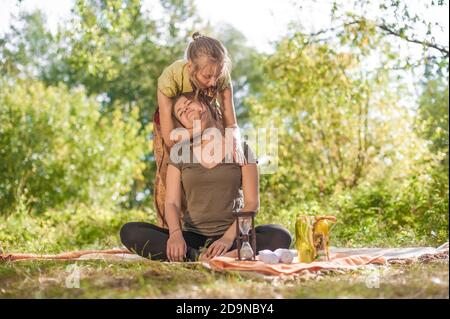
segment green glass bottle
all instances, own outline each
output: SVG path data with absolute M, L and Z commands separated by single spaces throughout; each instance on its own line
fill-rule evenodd
M 308 263 L 313 262 L 316 254 L 314 245 L 313 234 L 313 227 L 315 220 L 313 216 L 298 216 L 295 226 L 296 242 L 296 246 L 298 257 L 299 262 Z

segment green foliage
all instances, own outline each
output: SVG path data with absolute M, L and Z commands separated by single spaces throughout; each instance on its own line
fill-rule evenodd
M 58 62 L 51 65 L 55 72 L 50 72 L 45 79 L 48 84 L 63 82 L 71 87 L 81 84 L 86 88 L 88 94 L 103 95 L 103 104 L 110 109 L 114 106 L 120 106 L 126 109 L 131 105 L 139 105 L 143 124 L 150 123 L 151 111 L 155 109 L 153 97 L 148 93 L 156 87 L 156 78 L 159 71 L 158 63 L 147 63 L 151 61 L 158 61 L 161 57 L 158 52 L 159 48 L 151 38 L 155 36 L 156 30 L 155 21 L 142 19 L 140 1 L 125 1 L 122 8 L 122 1 L 76 1 L 75 13 L 71 22 L 72 28 L 66 30 L 59 36 L 64 36 L 71 50 L 69 54 L 65 53 Z M 117 105 L 113 102 L 122 102 Z M 146 104 L 146 108 L 141 107 Z M 168 61 L 160 61 L 164 63 Z
M 331 14 L 333 27 L 330 28 L 341 45 L 350 45 L 363 52 L 369 53 L 388 44 L 392 53 L 402 55 L 401 59 L 396 58 L 392 59 L 387 55 L 377 60 L 393 70 L 409 70 L 423 67 L 426 63 L 437 74 L 443 75 L 448 74 L 448 68 L 449 48 L 444 39 L 447 37 L 445 28 L 433 12 L 448 11 L 448 1 L 422 1 L 414 5 L 406 1 L 376 0 L 362 0 L 349 2 L 340 0 L 333 0 Z M 330 33 L 320 31 L 316 34 L 330 36 Z
M 446 154 L 443 163 L 443 170 L 448 172 L 449 158 L 448 152 L 449 144 L 449 96 L 448 77 L 437 77 L 435 78 L 429 78 L 424 84 L 424 89 L 419 101 L 419 116 L 417 119 L 417 124 L 419 132 L 429 141 L 431 141 L 430 150 L 436 153 L 442 153 Z
M 414 165 L 413 158 L 428 157 L 425 143 L 410 131 L 411 117 L 406 110 L 396 103 L 398 99 L 388 86 L 390 79 L 386 74 L 380 73 L 370 78 L 358 72 L 358 57 L 350 53 L 337 53 L 326 45 L 306 46 L 302 38 L 286 40 L 279 44 L 277 52 L 264 62 L 267 81 L 259 98 L 252 102 L 252 117 L 255 127 L 277 127 L 279 134 L 278 156 L 280 164 L 278 170 L 274 175 L 265 177 L 268 184 L 262 188 L 269 193 L 284 184 L 285 189 L 280 189 L 280 197 L 289 189 L 295 200 L 310 199 L 320 196 L 328 196 L 339 190 L 356 186 L 360 181 L 369 179 L 376 180 L 380 174 L 406 174 Z M 401 163 L 401 171 L 392 168 Z
M 92 205 L 88 206 L 79 203 L 59 209 L 50 209 L 39 215 L 29 212 L 25 205 L 19 205 L 13 215 L 7 216 L 0 216 L 0 251 L 48 253 L 58 253 L 65 251 L 84 249 L 102 249 L 122 246 L 119 237 L 119 231 L 122 225 L 131 221 L 139 221 L 156 222 L 155 215 L 151 211 L 108 209 L 103 206 Z
M 0 210 L 2 214 L 14 212 L 16 207 L 23 201 L 28 208 L 43 211 L 48 208 L 61 206 L 69 202 L 94 203 L 108 205 L 122 203 L 124 194 L 129 191 L 133 178 L 142 179 L 141 173 L 143 168 L 142 158 L 147 147 L 144 137 L 139 132 L 140 128 L 136 110 L 126 115 L 117 110 L 108 116 L 102 116 L 99 111 L 100 106 L 95 100 L 87 98 L 82 90 L 68 90 L 62 86 L 56 87 L 46 87 L 38 81 L 30 80 L 2 80 L 0 85 Z
M 446 176 L 433 167 L 427 172 L 411 176 L 408 180 L 393 184 L 388 181 L 380 181 L 375 184 L 365 184 L 350 192 L 345 192 L 333 198 L 329 204 L 330 210 L 335 211 L 339 221 L 333 233 L 342 245 L 355 246 L 359 245 L 376 244 L 381 246 L 396 245 L 428 245 L 435 246 L 448 240 L 448 186 Z
M 87 94 L 97 97 L 102 106 L 101 113 L 113 112 L 117 107 L 126 113 L 136 106 L 139 111 L 139 120 L 144 130 L 152 121 L 154 112 L 157 106 L 156 97 L 156 81 L 163 69 L 175 60 L 183 57 L 184 51 L 194 30 L 202 29 L 193 2 L 189 0 L 168 0 L 160 1 L 160 9 L 164 16 L 163 21 L 155 18 L 150 11 L 144 9 L 141 2 L 136 0 L 104 0 L 100 1 L 76 0 L 71 14 L 54 35 L 49 32 L 45 24 L 45 16 L 39 11 L 22 14 L 0 41 L 0 69 L 4 75 L 12 77 L 38 78 L 51 87 L 62 83 L 71 88 L 83 86 Z M 256 87 L 261 78 L 253 57 L 259 55 L 254 49 L 248 48 L 242 35 L 236 30 L 229 26 L 222 31 L 215 28 L 205 32 L 222 40 L 230 50 L 234 64 L 233 77 L 238 117 L 241 122 L 247 120 L 248 107 L 242 104 L 242 97 L 251 92 L 250 87 Z M 144 183 L 140 180 L 135 180 L 126 206 L 153 205 L 151 196 L 155 172 L 155 164 L 150 147 L 145 155 Z M 146 135 L 150 143 L 151 135 Z
M 152 189 L 155 167 L 151 145 L 151 122 L 156 105 L 156 81 L 164 67 L 181 57 L 194 29 L 221 39 L 232 55 L 234 98 L 240 123 L 258 128 L 278 128 L 278 168 L 275 173 L 261 176 L 261 209 L 256 222 L 284 224 L 293 232 L 295 219 L 298 214 L 332 214 L 339 218 L 333 231 L 334 245 L 386 245 L 437 244 L 448 239 L 448 52 L 448 47 L 439 43 L 440 26 L 432 23 L 405 2 L 363 0 L 344 5 L 342 1 L 333 1 L 330 27 L 307 36 L 294 28 L 277 43 L 273 55 L 262 54 L 247 46 L 243 34 L 229 26 L 203 25 L 192 0 L 161 0 L 162 20 L 145 11 L 140 0 L 77 0 L 67 21 L 52 35 L 46 27 L 44 14 L 37 12 L 22 14 L 0 41 L 0 242 L 8 248 L 19 247 L 24 250 L 50 250 L 54 247 L 107 246 L 117 242 L 117 232 L 121 223 L 148 217 L 137 211 L 118 211 L 118 207 L 152 207 Z M 418 101 L 404 88 L 407 72 L 411 70 L 422 76 L 414 78 L 422 92 Z
M 144 126 L 151 122 L 156 108 L 156 81 L 164 68 L 175 60 L 182 58 L 187 38 L 195 24 L 192 10 L 189 6 L 190 1 L 162 1 L 162 8 L 170 18 L 168 22 L 172 26 L 183 21 L 185 25 L 184 31 L 175 32 L 173 27 L 165 28 L 143 8 L 140 0 L 105 0 L 99 1 L 77 0 L 68 27 L 61 30 L 57 37 L 64 41 L 59 47 L 67 47 L 50 66 L 44 77 L 45 83 L 52 84 L 63 82 L 71 87 L 81 84 L 85 87 L 88 94 L 101 95 L 105 110 L 113 110 L 117 107 L 123 107 L 127 112 L 130 105 L 139 107 L 140 121 Z M 164 45 L 168 38 L 170 39 L 170 45 Z
M 54 57 L 52 54 L 55 44 L 55 39 L 45 26 L 45 15 L 40 11 L 36 11 L 31 13 L 22 13 L 18 18 L 14 26 L 4 36 L 0 38 L 0 75 L 5 76 L 25 76 L 30 77 L 42 75 L 48 64 Z
M 391 83 L 393 79 L 388 71 L 381 69 L 371 74 L 360 72 L 365 53 L 360 51 L 336 52 L 327 44 L 311 44 L 300 35 L 280 42 L 274 55 L 264 60 L 266 82 L 259 97 L 251 99 L 252 111 L 251 116 L 255 127 L 277 127 L 279 135 L 278 153 L 279 165 L 276 173 L 261 176 L 261 222 L 283 221 L 292 231 L 295 218 L 300 214 L 335 214 L 339 221 L 336 226 L 336 242 L 343 245 L 413 243 L 432 243 L 448 239 L 448 182 L 438 165 L 444 154 L 430 152 L 427 141 L 418 136 L 413 128 L 415 118 L 401 103 L 400 93 L 407 94 L 399 87 L 393 92 Z
M 281 223 L 289 229 L 291 233 L 295 234 L 295 221 L 298 215 L 333 215 L 337 217 L 337 223 L 333 226 L 332 235 L 332 245 L 344 247 L 372 246 L 385 247 L 420 245 L 436 246 L 448 241 L 449 231 L 448 201 L 449 195 L 447 175 L 439 169 L 439 163 L 435 163 L 426 170 L 411 176 L 406 180 L 396 181 L 380 180 L 374 183 L 362 183 L 355 188 L 346 190 L 334 195 L 314 200 L 297 202 L 285 201 L 281 204 L 279 200 L 265 201 L 257 220 L 259 224 L 272 223 Z

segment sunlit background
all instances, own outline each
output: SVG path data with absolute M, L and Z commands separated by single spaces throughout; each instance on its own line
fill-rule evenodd
M 279 1 L 263 0 L 230 0 L 226 1 L 216 0 L 194 0 L 198 13 L 203 19 L 208 20 L 214 25 L 218 25 L 226 23 L 230 24 L 242 32 L 248 40 L 249 45 L 253 46 L 262 51 L 269 52 L 273 51 L 272 42 L 289 32 L 289 22 L 301 23 L 308 30 L 312 32 L 326 26 L 330 20 L 331 1 L 316 1 L 312 3 L 305 2 L 302 6 L 302 1 L 298 2 L 286 0 Z M 40 9 L 47 15 L 49 29 L 55 31 L 58 24 L 67 17 L 73 4 L 73 0 L 24 0 L 19 3 L 15 0 L 1 0 L 0 21 L 0 33 L 5 32 L 8 28 L 11 21 L 19 12 Z M 431 7 L 423 12 L 423 4 L 431 1 L 421 0 L 408 2 L 414 11 L 420 11 L 432 23 L 436 22 L 443 26 L 442 32 L 436 35 L 436 40 L 448 44 L 449 19 L 448 11 L 437 7 Z M 159 2 L 154 0 L 145 0 L 143 5 L 157 16 L 161 14 Z M 372 11 L 366 8 L 369 13 Z
M 267 174 L 261 174 L 261 210 L 257 223 L 281 223 L 292 231 L 298 214 L 327 214 L 337 216 L 334 241 L 341 246 L 426 244 L 436 246 L 448 240 L 448 117 L 449 1 L 337 0 L 333 1 L 179 0 L 58 0 L 38 1 L 0 0 L 0 245 L 16 250 L 53 250 L 86 247 L 106 248 L 116 244 L 119 225 L 134 219 L 156 220 L 153 200 L 156 165 L 153 150 L 153 117 L 158 105 L 156 98 L 159 77 L 165 68 L 182 57 L 194 31 L 199 31 L 223 41 L 232 58 L 233 97 L 239 126 L 243 130 L 277 128 L 277 166 Z M 254 146 L 262 170 L 271 158 L 258 146 Z

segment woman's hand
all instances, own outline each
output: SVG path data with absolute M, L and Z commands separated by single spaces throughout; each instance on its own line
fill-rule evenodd
M 204 257 L 207 259 L 210 259 L 216 256 L 220 256 L 226 253 L 231 247 L 233 243 L 234 239 L 235 238 L 223 236 L 222 237 L 212 243 L 204 253 Z
M 170 262 L 171 261 L 183 261 L 187 251 L 187 246 L 182 234 L 181 230 L 177 231 L 175 231 L 169 238 L 167 242 L 166 254 Z

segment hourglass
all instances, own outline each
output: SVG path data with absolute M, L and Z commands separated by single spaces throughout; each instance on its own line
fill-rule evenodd
M 254 222 L 255 212 L 238 212 L 233 214 L 236 219 L 236 234 L 237 244 L 238 256 L 237 260 L 256 260 L 256 239 L 254 226 Z M 251 244 L 249 236 L 250 230 L 252 239 Z

